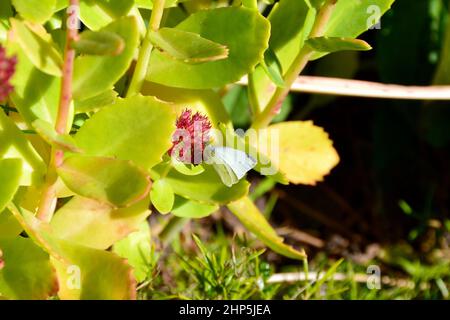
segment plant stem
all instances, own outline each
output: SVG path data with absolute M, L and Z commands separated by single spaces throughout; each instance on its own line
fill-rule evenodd
M 153 49 L 153 46 L 150 40 L 150 36 L 151 32 L 155 32 L 159 29 L 163 14 L 165 5 L 165 0 L 153 0 L 153 7 L 152 12 L 150 17 L 149 26 L 141 47 L 133 76 L 129 87 L 126 96 L 131 96 L 139 93 L 145 80 L 148 71 L 148 67 L 150 62 L 151 53 Z
M 283 88 L 277 88 L 271 99 L 265 108 L 255 119 L 253 123 L 252 128 L 256 129 L 263 128 L 269 125 L 272 120 L 278 113 L 284 100 L 288 94 L 292 85 L 298 76 L 303 70 L 314 53 L 312 49 L 305 45 L 301 50 L 286 73 L 284 79 L 286 86 Z M 315 23 L 310 34 L 310 38 L 319 37 L 323 35 L 326 26 L 330 18 L 338 0 L 327 0 L 326 2 L 318 12 Z
M 66 33 L 66 41 L 64 53 L 64 61 L 59 103 L 57 116 L 56 120 L 55 129 L 58 134 L 65 134 L 67 131 L 72 95 L 72 88 L 73 68 L 75 57 L 75 51 L 72 47 L 72 43 L 78 39 L 78 31 L 77 26 L 68 26 Z M 52 146 L 51 157 L 48 167 L 44 189 L 41 197 L 37 215 L 38 219 L 48 222 L 51 220 L 55 209 L 57 200 L 56 195 L 56 185 L 57 177 L 56 168 L 62 164 L 64 155 L 63 151 Z M 75 20 L 79 17 L 73 17 L 78 11 L 73 9 L 67 19 Z M 70 0 L 71 7 L 79 8 L 79 0 Z

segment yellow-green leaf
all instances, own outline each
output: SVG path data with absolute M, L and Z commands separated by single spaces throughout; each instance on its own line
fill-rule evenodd
M 289 258 L 302 260 L 306 258 L 306 254 L 302 250 L 298 251 L 291 247 L 283 243 L 283 239 L 277 235 L 274 229 L 270 225 L 259 210 L 249 198 L 246 197 L 227 205 L 232 212 L 250 232 L 251 232 L 266 245 L 274 251 Z
M 129 161 L 111 158 L 80 155 L 71 155 L 65 159 L 63 163 L 57 168 L 57 172 L 68 188 L 79 195 L 89 198 L 117 207 L 127 207 L 143 199 L 148 195 L 151 184 L 149 176 L 146 172 Z
M 137 229 L 139 224 L 143 221 L 150 215 L 149 204 L 149 199 L 147 198 L 127 208 L 114 209 L 109 206 L 94 200 L 89 199 L 78 196 L 75 196 L 66 204 L 57 211 L 51 222 L 52 228 L 56 237 L 63 239 L 85 246 L 97 249 L 106 249 L 129 234 Z
M 7 204 L 12 200 L 19 187 L 22 171 L 22 161 L 19 159 L 0 159 L 0 214 L 4 209 Z
M 12 35 L 11 41 L 16 41 L 36 68 L 47 74 L 55 76 L 61 76 L 62 74 L 61 68 L 63 63 L 62 57 L 51 41 L 51 37 L 46 33 L 45 29 L 38 26 L 32 26 L 31 24 L 15 19 L 11 19 Z
M 273 138 L 279 136 L 279 148 L 272 151 L 269 147 L 266 154 L 286 177 L 291 183 L 300 184 L 315 185 L 318 181 L 322 181 L 325 176 L 338 164 L 339 160 L 338 154 L 334 148 L 332 142 L 329 138 L 327 133 L 321 128 L 316 126 L 310 121 L 294 121 L 290 122 L 285 122 L 273 125 L 268 128 L 268 136 Z
M 164 53 L 175 59 L 188 63 L 198 63 L 226 59 L 228 56 L 228 51 L 227 47 L 213 41 L 203 38 L 198 34 L 173 28 L 162 28 L 155 32 L 151 32 L 149 38 L 155 47 Z
M 56 0 L 12 0 L 12 3 L 19 14 L 25 19 L 30 20 L 37 23 L 43 23 L 49 19 L 52 15 L 55 9 Z

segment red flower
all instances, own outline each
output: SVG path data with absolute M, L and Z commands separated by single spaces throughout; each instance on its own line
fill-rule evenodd
M 198 112 L 192 115 L 192 110 L 185 109 L 176 121 L 176 130 L 172 137 L 173 146 L 169 151 L 170 156 L 176 156 L 177 159 L 185 163 L 200 164 L 203 160 L 203 152 L 207 143 L 210 141 L 209 132 L 211 128 L 211 124 L 208 117 Z
M 0 45 L 0 101 L 4 101 L 7 97 L 13 90 L 13 86 L 9 82 L 15 71 L 15 67 L 17 62 L 17 57 L 12 57 L 10 58 L 6 57 L 6 50 Z

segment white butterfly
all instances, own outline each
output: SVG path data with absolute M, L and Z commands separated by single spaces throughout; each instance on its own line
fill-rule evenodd
M 208 163 L 212 164 L 224 184 L 229 187 L 239 182 L 245 175 L 249 171 L 257 164 L 256 160 L 242 151 L 227 147 L 208 146 L 205 154 L 207 155 Z

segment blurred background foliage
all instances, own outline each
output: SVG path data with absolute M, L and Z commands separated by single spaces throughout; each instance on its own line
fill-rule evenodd
M 277 121 L 299 119 L 312 121 L 330 133 L 342 161 L 324 181 L 316 186 L 281 186 L 268 179 L 253 178 L 253 197 L 278 231 L 292 245 L 306 247 L 311 271 L 331 270 L 325 292 L 319 280 L 263 286 L 260 282 L 277 272 L 298 271 L 305 273 L 305 268 L 272 253 L 266 253 L 237 260 L 229 246 L 231 235 L 245 232 L 226 210 L 203 221 L 195 221 L 188 225 L 171 246 L 178 255 L 162 255 L 158 263 L 167 265 L 163 269 L 156 268 L 140 293 L 147 298 L 165 298 L 175 296 L 179 298 L 339 298 L 370 299 L 449 298 L 450 276 L 450 102 L 410 101 L 291 94 L 285 102 Z M 332 54 L 309 65 L 305 74 L 409 85 L 450 85 L 450 33 L 449 0 L 396 0 L 392 8 L 381 21 L 381 28 L 368 31 L 361 37 L 375 48 L 368 52 L 347 52 Z M 236 127 L 246 129 L 250 123 L 246 88 L 237 85 L 224 92 L 223 99 Z M 381 290 L 368 290 L 365 282 L 352 277 L 356 272 L 367 276 L 366 267 L 372 264 L 379 266 L 387 278 Z M 228 263 L 245 268 L 237 284 L 228 279 L 222 267 Z M 197 233 L 215 257 L 206 257 L 189 236 L 190 232 Z M 231 242 L 240 250 L 247 247 L 257 251 L 259 244 L 235 239 Z M 334 282 L 340 271 L 347 280 Z M 148 288 L 159 289 L 159 297 L 154 296 Z M 159 218 L 152 216 L 153 222 L 160 227 Z M 345 259 L 338 267 L 335 262 L 341 258 Z M 262 269 L 267 270 L 265 278 L 260 275 Z

